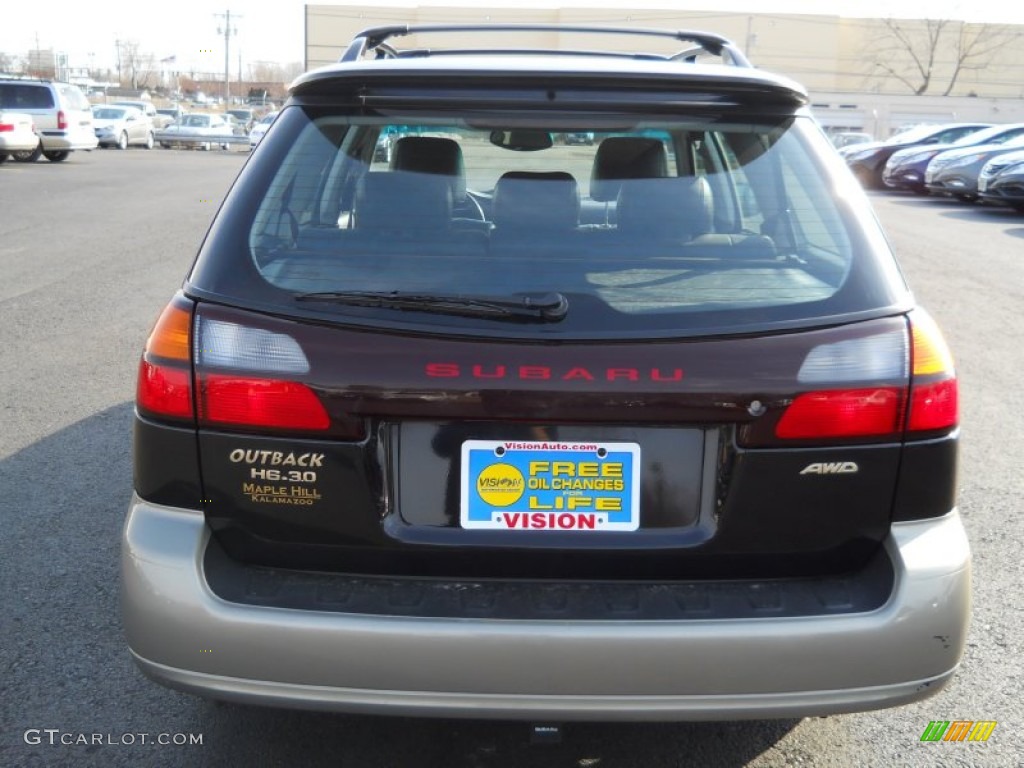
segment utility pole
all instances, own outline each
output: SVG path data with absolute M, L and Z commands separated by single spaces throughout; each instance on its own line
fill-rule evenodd
M 231 103 L 230 80 L 230 39 L 231 35 L 237 36 L 237 28 L 232 26 L 232 15 L 229 9 L 223 14 L 214 14 L 216 18 L 223 19 L 223 28 L 218 27 L 218 34 L 223 33 L 225 49 L 224 84 L 224 88 L 225 110 L 229 108 Z M 239 14 L 235 14 L 235 19 L 241 18 Z

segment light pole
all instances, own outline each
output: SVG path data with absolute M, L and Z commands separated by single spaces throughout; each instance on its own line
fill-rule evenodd
M 231 103 L 230 82 L 230 39 L 231 35 L 237 36 L 237 28 L 232 26 L 232 15 L 229 9 L 223 14 L 214 14 L 216 18 L 223 19 L 223 28 L 218 27 L 218 34 L 224 34 L 225 53 L 224 80 L 224 86 L 225 110 L 229 108 Z M 235 19 L 242 18 L 237 13 Z

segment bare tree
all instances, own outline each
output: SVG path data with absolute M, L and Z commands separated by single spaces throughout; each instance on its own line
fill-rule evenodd
M 1022 36 L 1020 29 L 1008 25 L 972 24 L 949 20 L 897 20 L 883 19 L 880 31 L 866 53 L 865 60 L 871 69 L 870 77 L 886 77 L 901 83 L 917 95 L 926 94 L 930 89 L 944 86 L 943 95 L 950 95 L 963 72 L 984 69 L 992 65 L 1005 47 L 1020 40 Z
M 119 79 L 123 86 L 126 82 L 134 90 L 146 88 L 150 79 L 155 75 L 155 56 L 151 53 L 144 53 L 140 51 L 139 42 L 130 40 L 116 40 L 118 60 L 118 67 Z
M 256 82 L 288 83 L 304 71 L 300 62 L 293 62 L 285 64 L 267 61 L 257 61 L 249 64 L 249 79 Z
M 19 65 L 15 56 L 0 52 L 0 72 L 17 72 Z
M 954 66 L 946 88 L 943 93 L 944 97 L 950 95 L 962 72 L 982 70 L 990 66 L 1006 46 L 1018 44 L 1023 37 L 1019 27 L 1015 29 L 1005 25 L 968 25 L 960 21 L 956 41 Z

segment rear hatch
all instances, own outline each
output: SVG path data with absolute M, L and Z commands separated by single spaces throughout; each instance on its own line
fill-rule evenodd
M 207 518 L 226 549 L 240 560 L 308 569 L 390 574 L 588 578 L 669 578 L 807 573 L 847 569 L 864 560 L 885 536 L 891 520 L 909 387 L 907 319 L 899 317 L 804 333 L 680 343 L 545 346 L 438 339 L 425 340 L 294 323 L 204 304 L 196 312 L 199 443 Z M 249 339 L 258 348 L 291 349 L 289 363 L 247 371 L 236 357 Z M 857 354 L 890 361 L 883 366 L 848 363 Z M 233 352 L 218 346 L 229 338 Z
M 306 570 L 399 576 L 654 580 L 788 576 L 849 571 L 872 558 L 896 516 L 937 514 L 950 495 L 933 491 L 920 509 L 921 456 L 955 428 L 955 377 L 936 332 L 914 306 L 862 195 L 793 92 L 749 70 L 733 81 L 708 68 L 683 77 L 674 64 L 638 70 L 631 88 L 614 89 L 615 67 L 558 78 L 523 73 L 453 74 L 433 92 L 433 73 L 374 74 L 366 88 L 355 74 L 314 81 L 284 111 L 228 196 L 176 306 L 189 347 L 165 372 L 156 354 L 142 380 L 159 383 L 139 411 L 147 418 L 168 398 L 186 430 L 197 427 L 202 506 L 218 543 L 238 562 Z M 396 137 L 388 159 L 374 151 L 381 135 Z M 569 133 L 594 133 L 593 146 L 565 143 Z

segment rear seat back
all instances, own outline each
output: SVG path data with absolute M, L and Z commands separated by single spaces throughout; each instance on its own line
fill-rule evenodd
M 354 222 L 356 231 L 386 232 L 396 237 L 419 237 L 426 233 L 441 233 L 451 228 L 452 200 L 450 181 L 442 176 L 401 171 L 367 173 L 358 183 L 354 205 Z
M 663 143 L 660 139 L 644 137 L 612 137 L 605 138 L 598 147 L 594 159 L 590 185 L 590 199 L 608 203 L 617 200 L 623 179 L 642 179 L 666 177 L 668 173 L 667 154 Z
M 528 236 L 539 231 L 547 233 L 575 231 L 577 225 L 580 205 L 578 185 L 574 177 L 566 172 L 509 172 L 500 177 L 495 187 L 492 212 L 492 218 L 495 229 L 494 234 Z
M 447 178 L 450 184 L 453 204 L 458 204 L 466 198 L 467 192 L 463 154 L 459 143 L 452 139 L 440 137 L 406 136 L 397 140 L 394 146 L 390 166 L 393 171 L 401 171 L 442 176 Z
M 691 176 L 666 178 L 623 180 L 620 184 L 617 206 L 617 229 L 622 235 L 657 240 L 686 241 L 711 232 L 713 228 L 713 201 L 710 187 L 705 179 Z

